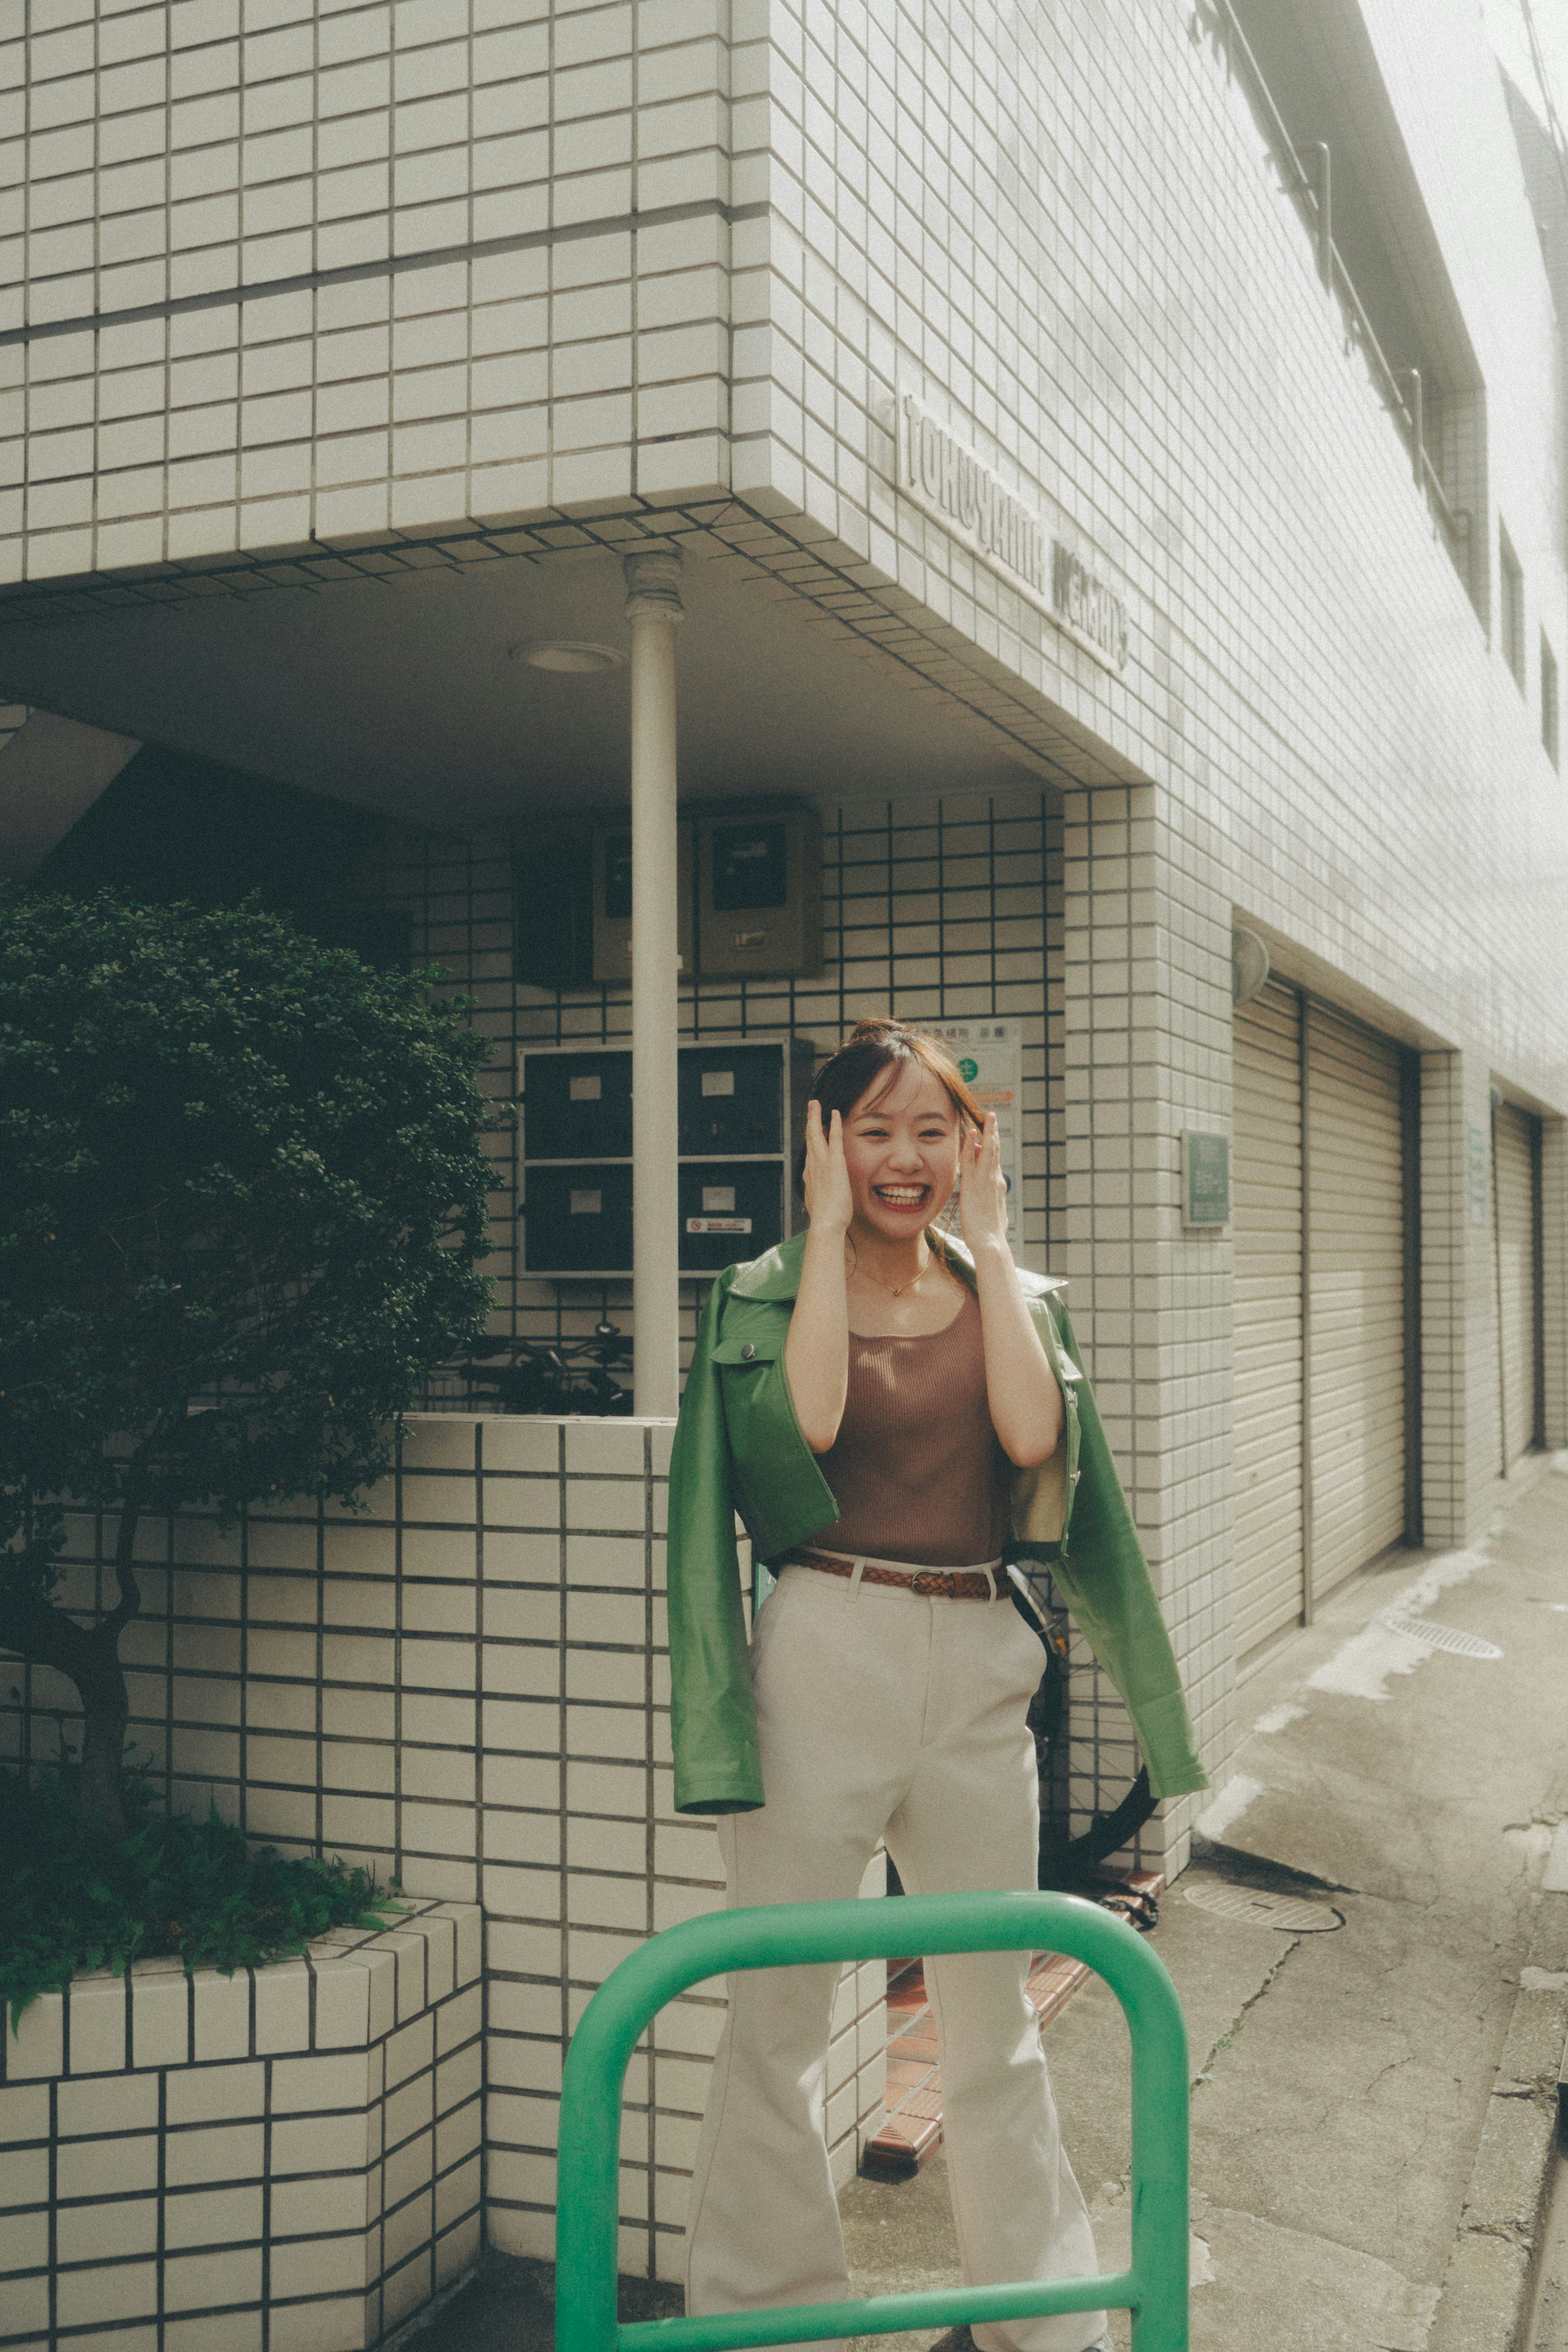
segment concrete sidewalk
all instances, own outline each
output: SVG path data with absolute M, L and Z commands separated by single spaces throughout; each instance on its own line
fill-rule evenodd
M 1208 1811 L 1192 1869 L 1166 1896 L 1154 1942 L 1183 1993 L 1193 2057 L 1194 2352 L 1521 2352 L 1555 2134 L 1556 2082 L 1568 2020 L 1568 1892 L 1543 1891 L 1554 1836 L 1568 1800 L 1568 1455 L 1516 1481 L 1483 1541 L 1459 1554 L 1408 1555 L 1346 1587 L 1242 1689 L 1249 1734 L 1235 1779 Z M 1119 2267 L 1128 2239 L 1127 2042 L 1115 2000 L 1096 1982 L 1076 1995 L 1046 2040 L 1067 2142 L 1090 2200 L 1105 2267 Z M 941 2155 L 911 2183 L 852 2183 L 842 2206 L 858 2293 L 958 2281 Z M 420 2352 L 530 2352 L 549 2336 L 548 2273 L 538 2264 L 493 2268 L 413 2341 Z M 1464 1655 L 1388 1626 L 1396 1615 L 1475 1636 L 1502 1655 Z M 1198 1906 L 1204 1893 L 1241 1909 L 1249 1893 L 1307 1905 L 1276 1927 Z M 670 2290 L 643 2290 L 643 2309 L 671 2309 Z M 908 2352 L 936 2338 L 892 2339 Z
M 1194 2352 L 1513 2352 L 1527 2313 L 1533 2242 L 1553 2155 L 1558 2068 L 1568 2022 L 1568 1895 L 1541 1890 L 1552 1835 L 1568 1809 L 1568 1475 L 1547 1468 L 1511 1494 L 1484 1541 L 1462 1554 L 1411 1555 L 1354 1582 L 1243 1688 L 1251 1730 L 1188 1873 L 1166 1897 L 1154 1941 L 1185 1999 L 1193 2060 Z M 1115 2000 L 1096 1982 L 1077 1995 L 1046 2041 L 1068 2144 L 1093 2210 L 1103 2259 L 1113 2267 L 1128 2245 L 1126 2042 Z M 859 2284 L 866 2292 L 957 2279 L 939 2160 L 904 2189 L 856 2182 L 843 2200 Z M 1312 1901 L 1326 1931 L 1288 1932 L 1201 1910 L 1190 1896 L 1213 1882 Z M 1452 1654 L 1387 1629 L 1390 1614 L 1423 1616 L 1501 1649 L 1499 1659 Z

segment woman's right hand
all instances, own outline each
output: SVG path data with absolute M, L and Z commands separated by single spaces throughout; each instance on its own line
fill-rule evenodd
M 853 1215 L 853 1201 L 844 1154 L 841 1116 L 836 1109 L 831 1112 L 829 1129 L 824 1135 L 820 1104 L 813 1098 L 807 1103 L 803 1194 L 811 1228 L 847 1233 Z

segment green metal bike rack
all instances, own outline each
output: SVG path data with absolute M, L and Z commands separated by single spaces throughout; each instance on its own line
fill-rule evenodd
M 570 2044 L 559 2124 L 556 2352 L 737 2352 L 744 2347 L 1115 2308 L 1133 2312 L 1132 2352 L 1188 2352 L 1188 2146 L 1186 2035 L 1179 2001 L 1165 1967 L 1131 1927 L 1092 1903 L 1051 1893 L 996 1892 L 734 1909 L 709 1914 L 654 1936 L 621 1963 L 590 2002 Z M 1020 1949 L 1058 1952 L 1083 1961 L 1105 1979 L 1123 2005 L 1132 2041 L 1132 2256 L 1129 2269 L 1114 2274 L 912 2294 L 621 2325 L 617 2309 L 619 2126 L 625 2074 L 635 2046 L 657 2010 L 698 1981 L 740 1969 L 927 1954 Z

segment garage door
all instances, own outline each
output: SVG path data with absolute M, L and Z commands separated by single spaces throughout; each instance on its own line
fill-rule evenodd
M 1406 1533 L 1405 1244 L 1405 1160 L 1400 1052 L 1390 1041 L 1311 1000 L 1304 1008 L 1308 1029 L 1307 1202 L 1309 1241 L 1308 1387 L 1312 1592 L 1316 1601 Z
M 1304 1550 L 1302 1416 L 1302 1163 L 1300 999 L 1295 992 L 1271 981 L 1254 1000 L 1236 1009 L 1234 1036 L 1235 1127 L 1233 1216 L 1235 1306 L 1234 1506 L 1238 1655 L 1243 1655 L 1301 1618 Z
M 1502 1467 L 1505 1472 L 1536 1443 L 1539 1416 L 1539 1346 L 1541 1280 L 1539 1247 L 1539 1150 L 1535 1119 L 1511 1105 L 1501 1104 L 1493 1113 L 1494 1203 L 1497 1267 Z

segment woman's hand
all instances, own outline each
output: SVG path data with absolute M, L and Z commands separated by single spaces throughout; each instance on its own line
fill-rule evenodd
M 960 1150 L 960 1219 L 963 1239 L 977 1261 L 989 1249 L 998 1246 L 1007 1250 L 1008 1193 L 1001 1168 L 998 1124 L 995 1113 L 987 1113 L 982 1129 L 966 1131 Z
M 1064 1416 L 1062 1399 L 1040 1336 L 1033 1324 L 1007 1236 L 1008 1196 L 1000 1162 L 999 1130 L 995 1114 L 988 1114 L 978 1135 L 971 1131 L 962 1139 L 960 1169 L 960 1210 L 963 1235 L 974 1259 L 982 1328 L 988 1400 L 992 1423 L 1004 1452 L 1017 1467 L 1036 1467 L 1050 1457 L 1059 1442 Z
M 836 1109 L 831 1112 L 827 1134 L 823 1131 L 821 1106 L 814 1098 L 807 1102 L 803 1193 L 811 1230 L 846 1234 L 853 1216 L 853 1200 L 844 1154 L 841 1116 Z

